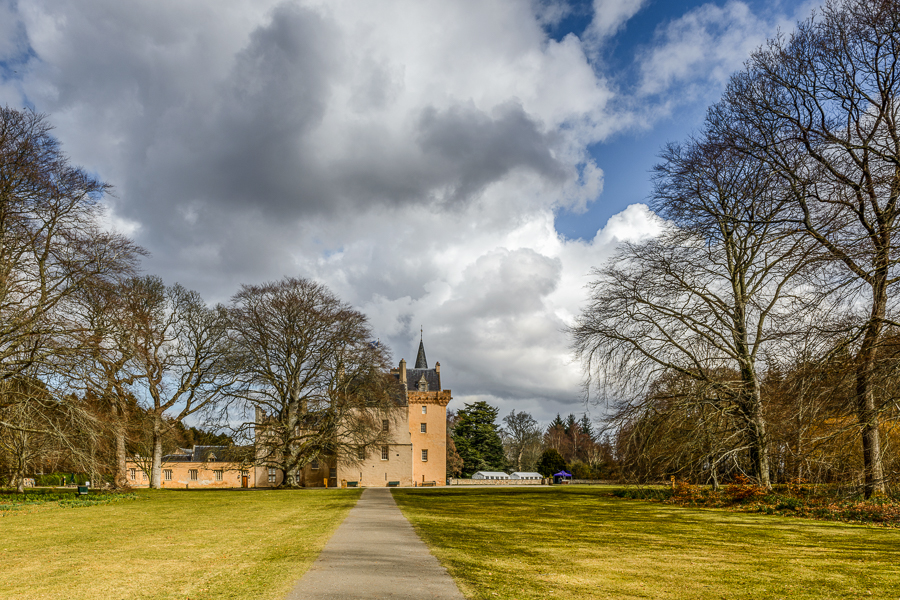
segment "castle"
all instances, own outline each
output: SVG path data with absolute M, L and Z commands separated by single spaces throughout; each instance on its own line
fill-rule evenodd
M 398 380 L 401 392 L 383 423 L 389 441 L 384 445 L 366 450 L 352 466 L 335 460 L 315 460 L 305 467 L 303 473 L 304 486 L 311 487 L 352 485 L 366 487 L 441 485 L 446 484 L 446 410 L 451 398 L 451 390 L 442 389 L 439 361 L 429 370 L 423 342 L 420 338 L 415 368 L 408 368 L 405 360 L 401 359 L 397 368 L 391 369 L 390 375 Z M 278 486 L 281 482 L 278 470 L 256 467 L 255 487 Z
M 397 368 L 391 369 L 389 375 L 397 380 L 400 391 L 382 424 L 387 442 L 380 446 L 363 450 L 354 464 L 343 464 L 333 457 L 322 457 L 307 464 L 302 471 L 301 480 L 306 487 L 336 487 L 344 485 L 366 487 L 440 485 L 446 484 L 446 410 L 451 398 L 451 391 L 442 389 L 439 361 L 429 370 L 423 342 L 421 338 L 414 368 L 408 368 L 405 360 L 401 359 Z M 192 488 L 277 487 L 283 482 L 283 474 L 279 469 L 228 462 L 226 452 L 211 453 L 208 447 L 197 447 L 193 451 L 184 450 L 182 455 L 164 456 L 162 487 Z M 140 466 L 129 460 L 129 484 L 133 487 L 147 487 L 149 482 Z

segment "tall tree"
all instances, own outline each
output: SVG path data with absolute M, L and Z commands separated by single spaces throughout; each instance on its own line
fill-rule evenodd
M 114 442 L 114 462 L 112 466 L 114 485 L 125 488 L 128 484 L 126 471 L 128 423 L 136 404 L 131 389 L 140 377 L 134 360 L 137 347 L 135 341 L 136 321 L 129 307 L 139 306 L 141 302 L 133 298 L 129 299 L 129 294 L 140 293 L 140 287 L 121 283 L 98 282 L 79 291 L 70 305 L 82 326 L 68 338 L 79 351 L 71 354 L 62 364 L 67 366 L 72 376 L 70 386 L 92 401 L 93 406 L 103 415 L 102 422 L 106 424 Z
M 467 404 L 457 414 L 457 420 L 452 437 L 458 452 L 463 461 L 463 472 L 465 476 L 470 476 L 480 470 L 488 470 L 501 471 L 506 468 L 506 460 L 497 422 L 498 409 L 483 401 Z
M 74 460 L 83 458 L 81 441 L 93 448 L 97 439 L 96 422 L 64 388 L 73 378 L 70 359 L 81 350 L 72 337 L 84 327 L 72 307 L 74 296 L 85 290 L 133 273 L 142 250 L 125 237 L 101 228 L 102 199 L 110 186 L 68 162 L 43 115 L 0 106 L 0 389 L 0 410 L 7 408 L 18 417 L 0 423 L 0 429 L 9 429 L 13 438 L 36 440 L 53 438 L 57 448 L 64 448 Z M 44 394 L 32 394 L 33 385 L 21 385 L 22 381 L 38 382 L 46 389 Z
M 900 3 L 896 0 L 828 0 L 818 14 L 801 23 L 794 35 L 777 37 L 752 55 L 744 70 L 732 77 L 723 101 L 710 114 L 710 124 L 737 149 L 765 163 L 783 178 L 791 191 L 801 227 L 843 267 L 843 289 L 854 288 L 855 302 L 868 304 L 852 339 L 856 372 L 855 408 L 861 431 L 866 496 L 885 490 L 878 414 L 883 406 L 872 380 L 886 324 L 895 322 L 892 289 L 898 281 L 900 196 L 900 106 L 897 101 L 900 90 Z
M 152 463 L 150 475 L 150 487 L 161 488 L 161 469 L 164 438 L 171 421 L 179 421 L 202 410 L 208 410 L 216 403 L 224 400 L 226 391 L 236 378 L 226 310 L 223 306 L 208 307 L 199 295 L 178 285 L 166 287 L 159 277 L 147 276 L 128 280 L 124 294 L 132 337 L 132 357 L 136 378 L 133 386 L 139 399 L 145 402 L 152 429 Z
M 589 386 L 596 391 L 614 390 L 621 399 L 619 421 L 629 421 L 642 403 L 653 398 L 647 387 L 666 373 L 675 373 L 695 381 L 693 396 L 682 396 L 681 401 L 712 406 L 720 411 L 737 414 L 754 475 L 763 486 L 770 486 L 768 444 L 757 360 L 764 348 L 781 342 L 799 314 L 793 294 L 799 273 L 808 268 L 813 255 L 812 246 L 796 233 L 784 216 L 790 205 L 788 195 L 766 164 L 732 151 L 714 138 L 706 137 L 668 146 L 657 169 L 652 209 L 667 221 L 663 234 L 647 242 L 624 244 L 591 284 L 591 297 L 572 331 L 576 352 L 583 362 Z
M 514 410 L 502 420 L 505 426 L 502 431 L 504 444 L 507 453 L 508 461 L 517 471 L 522 471 L 526 465 L 530 468 L 534 463 L 540 450 L 542 439 L 541 429 L 537 422 L 529 413 L 522 411 L 518 413 Z
M 255 418 L 245 423 L 244 431 L 256 434 L 259 464 L 282 470 L 287 487 L 302 486 L 301 469 L 318 456 L 334 456 L 351 463 L 358 460 L 359 449 L 389 441 L 382 427 L 382 419 L 389 419 L 397 397 L 401 392 L 393 379 L 385 375 L 389 362 L 389 352 L 383 344 L 371 342 L 374 338 L 366 317 L 339 299 L 327 287 L 309 280 L 288 277 L 280 281 L 257 286 L 246 285 L 233 297 L 230 311 L 243 387 L 240 395 L 254 411 Z

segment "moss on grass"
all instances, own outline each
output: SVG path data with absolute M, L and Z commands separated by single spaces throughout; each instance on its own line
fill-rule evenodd
M 564 598 L 637 598 L 673 600 L 703 598 L 752 599 L 897 598 L 900 587 L 900 531 L 878 528 L 640 502 L 611 497 L 607 487 L 575 487 L 409 490 L 393 492 L 400 507 L 458 582 L 467 598 L 487 599 Z
M 308 569 L 329 537 L 357 501 L 360 490 L 273 490 L 183 491 L 145 490 L 137 492 L 138 501 L 93 506 L 77 511 L 54 507 L 0 520 L 0 597 L 13 599 L 85 599 L 206 600 L 283 598 L 297 579 Z

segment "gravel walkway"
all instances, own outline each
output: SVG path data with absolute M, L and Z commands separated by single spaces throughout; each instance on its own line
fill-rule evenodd
M 311 568 L 297 583 L 286 600 L 299 600 L 406 599 L 414 600 L 423 599 L 458 600 L 464 599 L 454 581 L 429 551 L 397 506 L 388 488 L 366 488 L 356 506 L 339 527 Z

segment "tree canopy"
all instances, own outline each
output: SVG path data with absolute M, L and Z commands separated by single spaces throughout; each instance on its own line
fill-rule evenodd
M 468 404 L 457 413 L 457 419 L 452 435 L 457 451 L 463 462 L 462 473 L 467 477 L 480 470 L 501 471 L 506 469 L 506 458 L 497 422 L 498 410 L 482 400 L 474 403 Z

